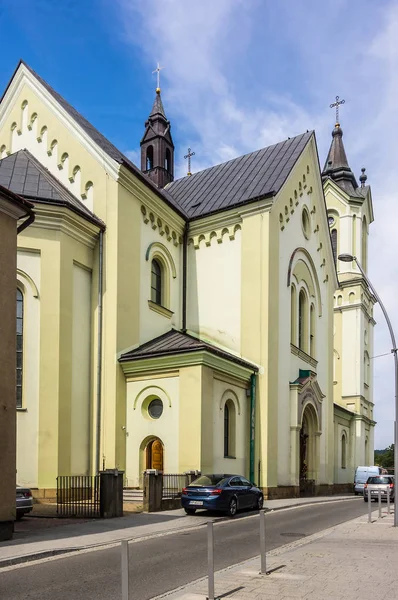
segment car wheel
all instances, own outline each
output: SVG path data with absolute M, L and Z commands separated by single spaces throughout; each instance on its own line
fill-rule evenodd
M 186 514 L 189 515 L 194 515 L 196 511 L 196 509 L 190 508 L 186 508 L 184 509 Z
M 255 505 L 255 509 L 260 511 L 261 510 L 263 509 L 264 499 L 262 495 L 258 497 L 256 507 Z
M 368 502 L 368 498 L 364 497 L 364 502 Z
M 24 515 L 23 513 L 17 513 L 16 515 L 16 519 L 17 521 L 21 520 Z
M 236 498 L 232 498 L 230 501 L 228 508 L 227 514 L 231 517 L 235 516 L 237 511 L 237 502 Z

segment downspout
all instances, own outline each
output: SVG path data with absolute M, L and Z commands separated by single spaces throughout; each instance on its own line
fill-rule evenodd
M 249 478 L 251 482 L 254 482 L 255 463 L 255 421 L 256 399 L 256 374 L 252 373 L 250 380 L 250 476 Z M 256 484 L 259 485 L 259 482 Z
M 187 222 L 184 227 L 183 240 L 183 279 L 182 286 L 183 284 L 182 295 L 182 331 L 185 333 L 187 329 L 187 321 L 186 317 L 187 307 L 187 256 L 188 234 L 188 228 L 189 226 Z
M 98 324 L 97 347 L 97 404 L 96 427 L 96 443 L 95 466 L 95 473 L 98 474 L 100 470 L 101 431 L 102 397 L 102 334 L 103 326 L 102 322 L 103 302 L 103 238 L 104 232 L 101 228 L 99 235 L 99 263 L 98 296 Z
M 36 213 L 32 212 L 31 213 L 27 219 L 20 225 L 17 228 L 17 235 L 23 231 L 25 229 L 31 224 L 34 222 L 35 218 L 35 214 Z

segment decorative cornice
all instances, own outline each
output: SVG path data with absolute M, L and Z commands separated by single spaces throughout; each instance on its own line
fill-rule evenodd
M 67 130 L 72 130 L 74 135 L 82 146 L 93 156 L 96 161 L 106 168 L 107 172 L 116 180 L 121 166 L 100 148 L 56 100 L 22 63 L 18 69 L 5 94 L 0 107 L 0 129 L 13 108 L 13 100 L 21 91 L 24 83 L 27 82 L 37 95 L 42 102 L 49 107 L 56 115 Z
M 188 353 L 171 355 L 145 359 L 135 359 L 131 361 L 120 363 L 126 378 L 140 374 L 147 374 L 148 376 L 154 373 L 160 373 L 192 366 L 206 366 L 216 371 L 233 377 L 241 381 L 249 383 L 251 374 L 255 371 L 236 363 L 225 359 L 206 351 L 197 351 Z
M 34 222 L 30 226 L 29 231 L 33 228 L 39 228 L 58 231 L 67 235 L 92 249 L 96 245 L 98 238 L 99 228 L 78 215 L 72 212 L 66 207 L 51 206 L 51 208 L 40 205 L 36 205 L 35 210 L 36 217 Z
M 212 243 L 215 239 L 219 245 L 223 242 L 225 235 L 231 241 L 235 240 L 236 233 L 242 229 L 240 224 L 230 225 L 229 227 L 225 226 L 217 230 L 213 230 L 193 236 L 193 238 L 189 233 L 188 245 L 193 244 L 194 248 L 199 250 L 201 242 L 204 242 L 206 246 L 210 247 Z

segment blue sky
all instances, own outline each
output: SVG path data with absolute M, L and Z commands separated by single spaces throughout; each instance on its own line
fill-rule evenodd
M 193 171 L 228 159 L 311 129 L 316 130 L 321 166 L 326 156 L 335 116 L 329 106 L 337 94 L 346 99 L 340 117 L 349 163 L 358 177 L 362 166 L 367 167 L 368 181 L 372 186 L 375 220 L 371 227 L 369 273 L 398 331 L 397 297 L 398 291 L 397 239 L 398 205 L 396 175 L 398 127 L 398 5 L 396 1 L 350 0 L 306 0 L 302 2 L 261 0 L 67 0 L 60 2 L 47 0 L 0 0 L 0 38 L 2 42 L 2 67 L 0 71 L 0 89 L 4 88 L 21 57 L 45 79 L 116 145 L 136 162 L 143 125 L 153 102 L 156 77 L 151 73 L 159 60 L 165 67 L 161 75 L 162 95 L 167 115 L 172 122 L 177 173 L 182 176 L 186 168 L 183 157 L 189 145 L 194 149 Z M 392 357 L 374 359 L 375 391 L 376 447 L 384 447 L 393 441 L 394 399 Z M 381 313 L 377 308 L 375 315 L 377 321 L 375 355 L 388 352 L 391 346 Z

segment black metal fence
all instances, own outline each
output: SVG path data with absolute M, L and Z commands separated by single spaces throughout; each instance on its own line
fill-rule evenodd
M 57 476 L 57 515 L 61 517 L 72 517 L 95 518 L 100 517 L 100 475 L 93 476 Z
M 190 479 L 188 474 L 163 474 L 163 484 L 162 499 L 173 499 L 181 497 L 182 489 L 190 484 Z

